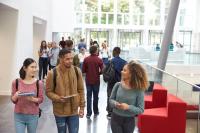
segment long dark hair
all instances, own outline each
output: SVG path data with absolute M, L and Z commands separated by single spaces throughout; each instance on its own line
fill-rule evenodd
M 31 64 L 37 61 L 35 61 L 35 60 L 31 58 L 28 58 L 24 60 L 23 65 L 20 70 L 19 73 L 21 79 L 25 79 L 26 73 L 24 69 L 24 66 L 26 68 Z
M 42 42 L 41 40 L 40 51 L 41 53 L 43 49 L 47 49 L 47 44 L 45 40 L 43 40 Z M 46 47 L 43 47 L 43 43 L 44 41 L 46 45 L 44 46 Z

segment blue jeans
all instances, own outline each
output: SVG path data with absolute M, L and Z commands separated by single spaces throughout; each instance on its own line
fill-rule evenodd
M 108 63 L 108 58 L 102 58 L 104 65 L 107 65 Z
M 37 115 L 22 114 L 18 113 L 14 113 L 14 117 L 15 125 L 16 133 L 25 133 L 26 127 L 27 129 L 27 133 L 36 133 L 37 126 L 38 124 L 38 120 L 39 116 Z
M 77 115 L 74 116 L 69 116 L 63 117 L 55 116 L 57 128 L 58 129 L 58 133 L 66 133 L 67 129 L 68 126 L 68 129 L 69 133 L 78 133 L 79 129 L 79 116 Z
M 94 114 L 98 114 L 99 112 L 98 108 L 98 104 L 99 96 L 98 98 L 99 92 L 99 86 L 100 86 L 99 84 L 95 85 L 92 85 L 86 84 L 87 92 L 87 115 L 90 116 L 92 115 L 92 111 L 91 107 L 92 101 L 92 93 L 93 95 L 93 108 Z
M 80 62 L 80 68 L 82 72 L 82 70 L 83 62 Z

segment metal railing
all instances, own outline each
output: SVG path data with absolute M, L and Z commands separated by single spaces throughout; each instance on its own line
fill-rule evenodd
M 152 66 L 148 64 L 141 61 L 137 61 L 141 63 L 146 70 L 146 71 L 148 75 L 149 81 L 153 81 L 153 82 L 161 84 L 163 86 L 168 89 L 168 93 L 174 94 L 175 95 L 187 103 L 187 105 L 190 105 L 197 108 L 196 111 L 197 117 L 196 115 L 195 119 L 197 122 L 197 133 L 199 133 L 200 131 L 200 87 L 196 85 L 190 83 L 178 77 L 160 69 Z

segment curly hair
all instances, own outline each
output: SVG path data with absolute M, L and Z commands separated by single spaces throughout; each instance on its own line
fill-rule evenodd
M 129 83 L 130 83 L 130 86 L 134 89 L 139 89 L 146 90 L 148 87 L 148 81 L 146 72 L 142 66 L 138 63 L 135 61 L 130 61 L 127 65 L 127 66 L 129 70 L 131 75 Z

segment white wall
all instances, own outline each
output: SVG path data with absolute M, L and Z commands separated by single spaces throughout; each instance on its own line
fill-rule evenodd
M 15 47 L 16 39 L 17 23 L 18 11 L 8 7 L 1 4 L 0 5 L 0 60 L 1 64 L 0 75 L 0 93 L 9 94 L 11 84 L 12 76 L 14 76 L 11 70 L 12 70 L 13 63 L 15 59 L 14 56 L 15 53 L 14 52 Z
M 75 15 L 73 11 L 74 9 L 74 0 L 52 0 L 52 21 L 53 25 L 52 30 L 54 32 L 73 32 L 75 23 Z
M 46 35 L 45 36 L 46 30 L 46 22 L 44 21 L 40 21 L 43 23 L 37 23 L 33 22 L 33 52 L 34 50 L 33 55 L 33 57 L 37 62 L 39 58 L 38 57 L 38 52 L 37 52 L 40 48 L 41 41 L 44 40 L 44 39 Z
M 9 94 L 10 92 L 10 84 L 11 80 L 17 77 L 18 77 L 18 71 L 20 68 L 25 58 L 29 57 L 33 57 L 36 51 L 33 51 L 33 41 L 33 16 L 37 17 L 46 21 L 46 27 L 45 36 L 44 40 L 51 41 L 52 32 L 51 31 L 51 26 L 52 28 L 51 21 L 51 0 L 14 0 L 16 1 L 10 0 L 0 0 L 0 3 L 11 7 L 17 10 L 18 10 L 18 15 L 17 22 L 12 17 L 10 21 L 8 18 L 0 19 L 0 20 L 3 24 L 4 21 L 8 23 L 5 23 L 4 27 L 7 27 L 7 30 L 14 30 L 8 25 L 9 23 L 7 22 L 11 21 L 15 22 L 16 26 L 16 38 L 14 39 L 6 39 L 2 40 L 5 41 L 7 45 L 10 40 L 14 41 L 13 45 L 14 45 L 13 53 L 6 57 L 7 60 L 14 58 L 14 59 L 11 63 L 12 68 L 9 68 L 9 64 L 5 65 L 8 67 L 3 71 L 10 71 L 12 79 L 5 79 L 6 74 L 0 74 L 0 79 L 3 79 L 8 80 L 9 83 L 3 82 L 3 80 L 0 80 L 0 94 Z M 0 28 L 0 32 L 4 35 L 6 31 L 2 30 L 2 28 Z M 4 45 L 1 50 L 6 52 L 6 49 L 5 45 Z M 4 12 L 1 11 L 1 13 L 0 17 L 4 17 Z M 0 39 L 0 43 L 2 41 L 1 37 Z M 2 54 L 1 52 L 1 56 L 5 56 Z M 10 35 L 7 34 L 9 38 Z
M 200 25 L 199 27 L 200 23 L 200 15 L 199 17 L 200 7 L 199 9 L 200 5 L 200 0 L 196 0 L 196 5 L 195 3 L 196 8 L 195 6 L 196 11 L 194 13 L 196 14 L 193 21 L 195 21 L 195 23 L 193 31 L 193 42 L 191 43 L 195 44 L 193 46 L 193 52 L 200 53 Z

